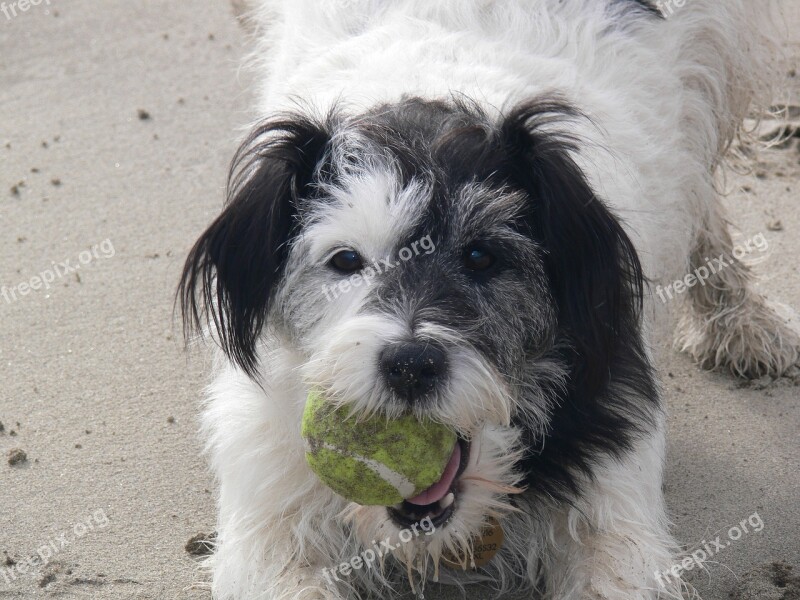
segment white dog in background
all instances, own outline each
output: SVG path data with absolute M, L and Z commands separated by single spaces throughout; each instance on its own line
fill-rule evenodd
M 260 121 L 234 159 L 227 206 L 189 254 L 179 293 L 188 325 L 206 327 L 219 349 L 203 421 L 219 490 L 218 544 L 210 561 L 215 599 L 349 599 L 408 580 L 418 594 L 438 580 L 459 584 L 480 579 L 502 592 L 525 585 L 536 598 L 638 600 L 681 596 L 682 582 L 657 576 L 672 567 L 675 550 L 661 492 L 665 439 L 663 407 L 649 348 L 656 282 L 667 284 L 731 252 L 733 246 L 714 180 L 745 116 L 769 87 L 773 56 L 767 38 L 766 4 L 748 0 L 691 0 L 664 13 L 644 0 L 264 0 L 255 3 L 261 78 Z M 352 505 L 321 484 L 305 463 L 299 420 L 311 386 L 358 413 L 419 414 L 451 426 L 460 435 L 460 468 L 425 505 L 407 502 L 390 508 Z M 683 293 L 678 343 L 707 368 L 724 368 L 742 377 L 782 373 L 797 363 L 800 341 L 790 326 L 751 287 L 747 266 L 735 261 Z M 505 532 L 499 552 L 485 565 L 473 561 L 474 549 L 488 528 Z M 422 522 L 426 534 L 403 540 L 401 533 Z

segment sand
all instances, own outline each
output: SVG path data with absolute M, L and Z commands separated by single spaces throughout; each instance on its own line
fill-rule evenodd
M 0 295 L 0 423 L 0 598 L 208 598 L 196 560 L 184 548 L 194 534 L 214 531 L 214 491 L 197 436 L 197 405 L 205 380 L 207 355 L 198 349 L 186 355 L 173 316 L 173 295 L 182 261 L 192 242 L 220 208 L 227 167 L 240 127 L 248 121 L 251 98 L 247 76 L 238 73 L 247 40 L 224 0 L 106 2 L 50 0 L 8 19 L 0 15 L 0 285 L 17 290 L 9 300 Z M 671 352 L 667 333 L 661 335 L 659 362 L 670 412 L 669 461 L 665 489 L 677 536 L 689 546 L 711 540 L 757 512 L 764 528 L 747 532 L 706 563 L 710 572 L 689 578 L 709 600 L 725 600 L 750 570 L 780 562 L 800 566 L 799 387 L 792 379 L 744 385 L 724 375 L 700 372 L 686 356 Z M 765 152 L 756 177 L 735 177 L 727 202 L 744 239 L 763 233 L 770 247 L 756 267 L 768 296 L 800 307 L 800 212 L 797 205 L 800 169 L 796 140 L 792 147 Z M 754 589 L 775 571 L 768 566 L 741 581 Z M 800 11 L 795 5 L 786 21 L 795 33 L 800 29 Z M 45 557 L 23 574 L 25 558 L 39 552 Z M 24 451 L 24 459 L 8 464 L 13 449 Z M 793 54 L 800 58 L 800 34 L 794 35 Z M 429 590 L 429 598 L 443 597 L 443 591 Z

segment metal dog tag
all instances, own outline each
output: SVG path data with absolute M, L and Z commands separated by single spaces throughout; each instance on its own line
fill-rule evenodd
M 447 552 L 443 555 L 442 560 L 444 565 L 452 569 L 466 570 L 468 568 L 475 569 L 487 565 L 499 551 L 504 541 L 504 532 L 499 522 L 495 518 L 491 518 L 482 532 L 480 538 L 474 540 L 472 559 L 470 564 L 470 557 L 453 556 L 452 553 Z

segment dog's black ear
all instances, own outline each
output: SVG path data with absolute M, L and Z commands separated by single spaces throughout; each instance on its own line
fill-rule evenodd
M 327 126 L 300 115 L 289 115 L 280 119 L 269 121 L 255 128 L 239 149 L 232 162 L 225 209 L 200 237 L 188 255 L 178 290 L 178 295 L 186 332 L 199 328 L 208 320 L 213 324 L 214 334 L 227 356 L 252 377 L 257 368 L 256 343 L 265 322 L 276 283 L 281 279 L 290 241 L 297 228 L 297 202 L 307 190 L 330 139 Z
M 501 139 L 509 159 L 507 177 L 527 191 L 533 202 L 528 222 L 532 235 L 544 245 L 546 266 L 559 311 L 559 325 L 577 354 L 573 384 L 591 397 L 603 392 L 616 359 L 629 340 L 638 345 L 638 317 L 642 302 L 643 280 L 642 268 L 634 247 L 617 219 L 594 193 L 574 158 L 581 146 L 578 139 L 564 132 L 564 123 L 582 118 L 576 110 L 564 102 L 539 100 L 518 107 L 504 119 L 501 128 Z

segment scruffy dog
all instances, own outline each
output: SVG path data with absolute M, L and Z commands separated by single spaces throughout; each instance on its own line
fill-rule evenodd
M 210 561 L 215 599 L 344 599 L 375 592 L 381 597 L 407 580 L 418 594 L 443 582 L 487 581 L 502 593 L 522 585 L 536 598 L 630 600 L 680 596 L 682 583 L 666 576 L 675 554 L 661 491 L 665 446 L 664 413 L 648 339 L 659 306 L 654 286 L 682 280 L 668 291 L 680 315 L 677 342 L 704 367 L 728 369 L 740 377 L 782 373 L 797 363 L 800 342 L 791 322 L 752 289 L 748 267 L 731 257 L 733 244 L 718 193 L 717 174 L 759 92 L 768 91 L 773 51 L 766 37 L 767 3 L 753 0 L 694 0 L 657 7 L 641 0 L 262 0 L 255 3 L 260 81 L 259 121 L 233 161 L 227 204 L 188 256 L 179 293 L 188 325 L 205 329 L 219 349 L 204 414 L 204 432 L 220 487 L 217 547 Z M 458 433 L 458 468 L 427 499 L 386 508 L 351 504 L 323 485 L 307 466 L 300 431 L 303 404 L 312 387 L 357 414 L 417 414 L 450 426 Z

